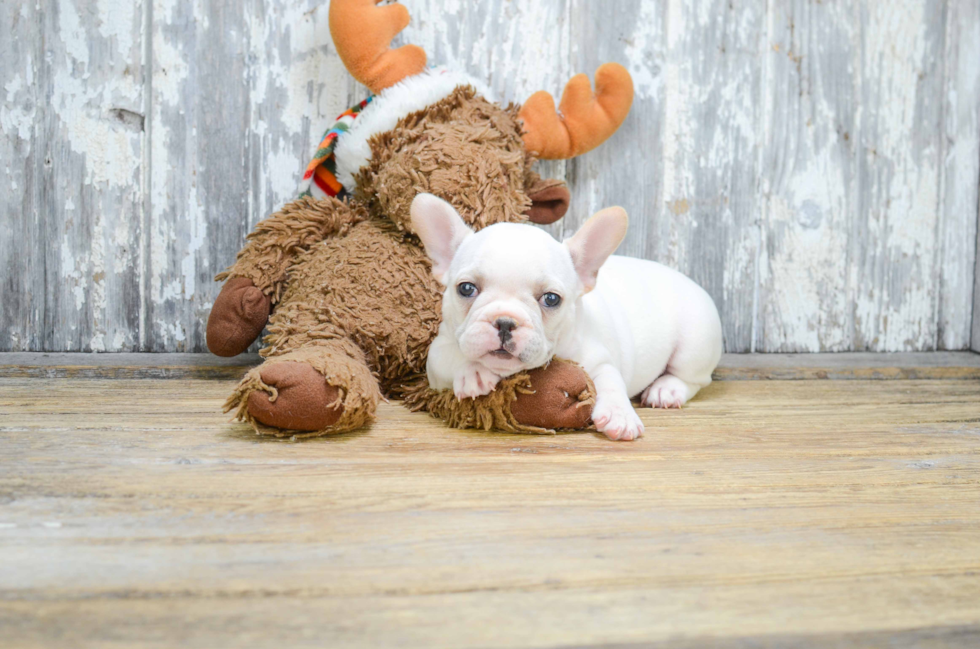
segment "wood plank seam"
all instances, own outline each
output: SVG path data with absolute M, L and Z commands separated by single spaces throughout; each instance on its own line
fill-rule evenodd
M 977 229 L 974 278 L 974 292 L 972 316 L 971 349 L 976 352 L 980 353 L 980 176 L 977 180 L 978 193 L 977 208 Z M 978 106 L 978 113 L 980 113 L 980 106 Z M 978 115 L 978 121 L 980 121 L 980 115 Z M 978 169 L 980 169 L 980 163 L 978 163 Z
M 152 269 L 151 246 L 153 203 L 152 149 L 154 114 L 154 87 L 153 8 L 154 2 L 145 2 L 143 8 L 142 29 L 145 36 L 141 54 L 142 60 L 144 128 L 142 137 L 144 143 L 142 176 L 143 198 L 139 215 L 140 223 L 139 255 L 138 266 L 140 274 L 139 283 L 140 288 L 139 303 L 137 348 L 139 352 L 152 352 L 148 344 L 148 333 L 150 326 L 150 314 L 148 302 L 150 298 Z

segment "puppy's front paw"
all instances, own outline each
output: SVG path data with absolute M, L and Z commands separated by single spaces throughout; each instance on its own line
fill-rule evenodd
M 599 398 L 594 407 L 592 417 L 597 429 L 606 435 L 610 440 L 619 441 L 631 441 L 643 436 L 644 432 L 644 425 L 628 400 L 621 402 L 617 400 Z
M 454 378 L 454 393 L 458 399 L 474 398 L 488 394 L 497 386 L 501 377 L 479 364 L 471 363 L 460 370 Z

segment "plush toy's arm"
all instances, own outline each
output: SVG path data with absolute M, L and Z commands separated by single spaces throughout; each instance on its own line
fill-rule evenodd
M 305 197 L 288 204 L 279 212 L 258 224 L 248 237 L 245 247 L 239 252 L 235 264 L 215 278 L 217 282 L 233 278 L 247 278 L 275 303 L 279 300 L 286 273 L 296 256 L 329 237 L 345 232 L 350 226 L 367 219 L 367 211 L 334 198 L 316 199 Z
M 234 356 L 245 351 L 258 336 L 266 324 L 273 305 L 279 301 L 288 270 L 298 255 L 326 238 L 344 233 L 351 226 L 368 218 L 365 210 L 333 198 L 318 200 L 307 197 L 296 200 L 271 217 L 259 223 L 247 239 L 246 246 L 239 252 L 235 264 L 217 276 L 216 281 L 227 280 L 212 308 L 207 325 L 207 344 L 212 353 L 226 357 Z

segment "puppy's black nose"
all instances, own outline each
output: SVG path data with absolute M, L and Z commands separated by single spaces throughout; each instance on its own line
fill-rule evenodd
M 498 330 L 498 334 L 502 345 L 508 342 L 512 337 L 512 331 L 517 327 L 517 323 L 513 319 L 501 317 L 494 322 L 494 327 Z

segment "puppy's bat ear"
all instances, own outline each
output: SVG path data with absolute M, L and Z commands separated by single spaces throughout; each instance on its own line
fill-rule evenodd
M 591 291 L 595 286 L 599 269 L 620 245 L 625 237 L 628 225 L 628 215 L 622 207 L 609 207 L 598 212 L 587 221 L 582 226 L 565 244 L 571 253 L 572 261 L 586 292 Z
M 457 250 L 466 237 L 473 233 L 453 207 L 447 202 L 431 194 L 421 193 L 414 199 L 411 208 L 411 218 L 414 231 L 421 239 L 427 254 L 433 263 L 433 274 L 439 282 L 445 284 L 446 275 Z

